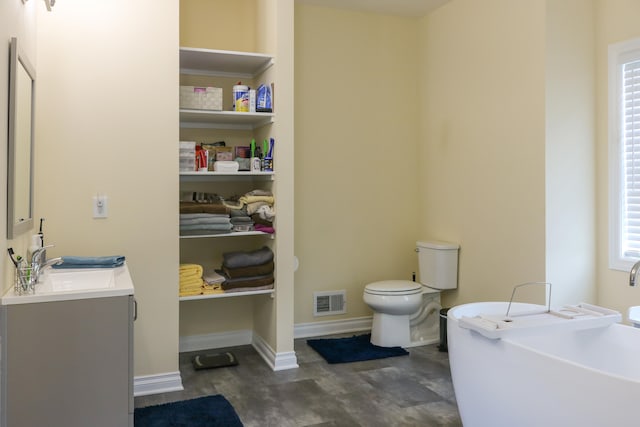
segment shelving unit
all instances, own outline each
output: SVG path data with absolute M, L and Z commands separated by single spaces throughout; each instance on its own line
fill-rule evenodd
M 184 75 L 193 75 L 211 77 L 212 81 L 218 78 L 255 79 L 275 63 L 270 55 L 183 47 L 180 51 L 180 73 Z M 227 111 L 219 111 L 179 109 L 180 127 L 184 129 L 192 128 L 218 130 L 229 130 L 252 131 L 274 123 L 275 114 L 258 112 L 254 113 Z M 233 173 L 211 172 L 194 172 L 180 172 L 181 189 L 186 184 L 205 186 L 217 190 L 211 192 L 220 192 L 228 185 L 246 185 L 254 183 L 260 186 L 268 185 L 275 180 L 275 173 L 271 171 L 263 171 L 257 172 L 241 171 Z M 195 240 L 209 239 L 213 240 L 212 245 L 217 245 L 219 253 L 224 251 L 224 241 L 237 238 L 275 240 L 275 235 L 257 231 L 215 234 L 189 235 L 180 236 L 180 245 L 186 245 Z M 190 301 L 274 294 L 274 289 L 268 289 L 178 297 L 180 301 Z M 190 262 L 190 260 L 181 260 L 181 262 Z
M 225 129 L 252 130 L 257 128 L 274 122 L 274 113 L 254 113 L 227 111 L 207 111 L 203 110 L 179 109 L 181 126 L 185 128 L 190 127 L 221 129 Z
M 211 299 L 224 298 L 230 298 L 243 296 L 264 295 L 274 294 L 273 288 L 268 290 L 245 291 L 239 292 L 233 292 L 221 294 L 201 295 L 193 296 L 189 296 L 179 297 L 179 301 L 191 301 Z

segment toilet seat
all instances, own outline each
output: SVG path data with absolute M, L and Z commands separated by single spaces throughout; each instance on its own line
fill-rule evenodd
M 365 286 L 365 293 L 373 295 L 389 296 L 398 295 L 410 295 L 422 293 L 422 285 L 416 282 L 404 280 L 388 280 L 384 281 L 374 282 Z

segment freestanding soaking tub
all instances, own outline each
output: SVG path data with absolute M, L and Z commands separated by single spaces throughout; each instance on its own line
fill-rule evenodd
M 579 426 L 584 427 L 617 426 L 640 426 L 640 329 L 619 324 L 620 314 L 609 310 L 593 316 L 553 316 L 556 320 L 548 322 L 531 313 L 543 313 L 548 307 L 532 304 L 512 303 L 509 320 L 505 316 L 509 302 L 486 302 L 458 306 L 448 310 L 448 347 L 453 384 L 461 418 L 465 427 L 525 427 Z M 512 327 L 519 319 L 524 319 L 520 328 Z

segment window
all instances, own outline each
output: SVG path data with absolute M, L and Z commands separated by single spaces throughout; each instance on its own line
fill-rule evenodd
M 609 45 L 609 150 L 610 172 L 610 235 L 609 262 L 610 268 L 628 271 L 634 262 L 640 259 L 640 39 Z

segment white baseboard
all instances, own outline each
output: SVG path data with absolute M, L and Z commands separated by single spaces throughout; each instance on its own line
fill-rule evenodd
M 250 330 L 240 330 L 236 331 L 180 337 L 179 342 L 179 351 L 182 352 L 196 351 L 219 348 L 247 345 L 252 344 L 253 338 L 253 332 Z
M 191 336 L 180 337 L 179 351 L 183 352 L 204 350 L 247 345 L 252 345 L 269 366 L 275 371 L 296 368 L 298 367 L 295 352 L 290 352 L 276 353 L 259 335 L 255 334 L 250 330 L 238 330 L 240 331 L 225 332 Z
M 298 368 L 297 359 L 296 355 L 294 351 L 288 352 L 275 353 L 268 343 L 258 335 L 254 335 L 254 339 L 252 345 L 270 367 L 275 371 L 277 371 Z
M 294 325 L 294 338 L 303 338 L 326 335 L 365 331 L 370 331 L 372 326 L 372 317 L 358 317 L 360 318 L 355 318 L 340 320 L 323 321 L 299 324 Z
M 134 396 L 140 396 L 170 392 L 183 390 L 183 386 L 181 380 L 180 372 L 170 372 L 168 373 L 144 376 L 139 376 L 134 378 Z

